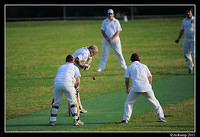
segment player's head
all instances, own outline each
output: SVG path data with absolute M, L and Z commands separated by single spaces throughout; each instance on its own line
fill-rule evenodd
M 74 61 L 74 57 L 72 55 L 68 55 L 66 58 L 66 62 L 68 62 L 73 63 Z
M 130 59 L 132 62 L 136 61 L 140 61 L 140 58 L 138 54 L 137 53 L 133 53 L 135 54 L 132 54 Z
M 88 48 L 90 52 L 90 55 L 93 56 L 95 56 L 98 52 L 98 47 L 94 45 L 93 45 L 89 47 Z
M 187 18 L 191 18 L 193 15 L 193 9 L 192 8 L 188 8 L 190 9 L 186 10 L 186 14 Z
M 108 9 L 107 13 L 109 18 L 109 19 L 113 19 L 114 15 L 114 11 L 112 9 Z

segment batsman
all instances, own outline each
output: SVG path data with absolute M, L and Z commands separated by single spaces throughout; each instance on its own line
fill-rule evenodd
M 73 61 L 74 67 L 75 67 L 79 70 L 79 74 L 81 69 L 85 70 L 89 70 L 91 62 L 92 62 L 92 57 L 96 55 L 98 52 L 98 47 L 94 45 L 90 45 L 92 46 L 86 47 L 81 48 L 74 52 L 73 56 L 74 60 Z M 78 105 L 77 104 L 78 109 L 78 113 L 87 113 L 87 110 L 84 109 L 81 103 L 79 92 L 79 85 L 76 86 L 77 81 L 77 79 L 75 78 L 72 79 L 72 84 L 75 85 L 75 88 L 76 92 L 74 93 L 77 97 Z M 71 110 L 69 108 L 70 108 L 70 104 L 68 101 L 69 116 L 71 115 Z M 52 103 L 54 102 L 54 98 L 53 97 Z
M 83 47 L 74 52 L 73 57 L 74 55 L 75 61 L 74 65 L 81 71 L 82 70 L 89 70 L 90 66 L 90 65 L 92 62 L 92 57 L 96 55 L 98 52 L 98 47 L 94 45 L 92 45 L 88 47 Z M 80 96 L 78 90 L 79 92 L 79 86 L 76 88 L 78 97 L 79 105 L 80 113 L 87 113 L 87 110 L 84 109 L 81 103 Z

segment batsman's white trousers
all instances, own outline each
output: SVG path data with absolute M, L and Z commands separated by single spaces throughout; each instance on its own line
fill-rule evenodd
M 125 70 L 127 67 L 123 56 L 122 53 L 121 43 L 119 42 L 117 43 L 110 43 L 112 44 L 108 43 L 103 43 L 102 52 L 99 66 L 98 68 L 103 70 L 105 68 L 106 64 L 110 51 L 111 47 L 112 48 L 117 56 L 118 59 L 120 63 L 123 70 Z
M 68 103 L 71 105 L 69 106 L 73 105 L 77 105 L 77 101 L 75 93 L 76 91 L 74 87 L 73 86 L 69 86 L 64 83 L 57 83 L 53 85 L 54 89 L 54 104 L 53 102 L 52 106 L 57 106 L 58 108 L 61 104 L 63 92 L 65 96 L 68 101 Z M 73 114 L 77 113 L 77 108 L 75 107 L 73 108 L 71 108 L 72 115 Z M 78 119 L 78 116 L 73 116 L 73 119 Z M 57 114 L 57 110 L 53 113 Z M 50 117 L 50 122 L 51 120 L 52 119 L 54 119 Z M 51 121 L 54 121 L 56 120 L 56 118 L 53 120 Z
M 193 63 L 192 57 L 193 55 L 194 62 L 195 60 L 195 50 L 194 39 L 190 39 L 186 38 L 183 40 L 183 53 L 185 60 L 187 64 L 187 66 L 189 69 L 193 67 L 194 64 Z M 192 56 L 191 55 L 192 53 Z
M 163 110 L 160 104 L 156 98 L 155 97 L 153 90 L 151 90 L 147 92 L 135 92 L 131 90 L 129 93 L 124 106 L 124 111 L 123 120 L 129 120 L 132 114 L 133 105 L 139 96 L 141 96 L 141 95 L 145 97 L 152 105 L 159 118 L 163 118 L 164 116 Z

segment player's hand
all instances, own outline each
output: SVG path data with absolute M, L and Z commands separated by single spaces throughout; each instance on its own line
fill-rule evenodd
M 84 64 L 83 69 L 85 70 L 89 70 L 90 66 L 89 64 Z
M 111 44 L 113 40 L 114 39 L 110 39 L 107 41 Z
M 178 43 L 179 43 L 179 39 L 176 39 L 175 42 Z
M 130 90 L 129 88 L 126 92 L 127 96 L 129 94 Z

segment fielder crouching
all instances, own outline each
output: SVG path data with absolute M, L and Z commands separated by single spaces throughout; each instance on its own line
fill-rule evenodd
M 70 107 L 74 121 L 74 124 L 75 126 L 80 125 L 84 125 L 84 124 L 80 119 L 77 107 L 76 91 L 76 89 L 74 88 L 78 87 L 80 83 L 80 77 L 81 77 L 79 69 L 75 66 L 74 65 L 74 58 L 72 55 L 68 55 L 66 58 L 66 63 L 58 68 L 57 74 L 54 81 L 54 87 L 53 85 L 54 91 L 54 99 L 51 106 L 50 119 L 49 118 L 50 122 L 49 125 L 52 126 L 54 126 L 56 121 L 57 112 L 61 104 L 63 92 L 70 105 Z M 74 77 L 76 80 L 75 87 L 74 87 L 73 83 Z
M 138 54 L 136 53 L 135 53 L 131 55 L 131 58 L 132 64 L 126 69 L 125 76 L 126 93 L 128 94 L 124 107 L 124 111 L 123 120 L 119 123 L 128 123 L 128 121 L 130 118 L 132 114 L 133 106 L 139 96 L 144 96 L 152 105 L 158 117 L 161 122 L 166 122 L 166 120 L 164 116 L 163 110 L 159 102 L 156 98 L 152 89 L 151 82 L 152 84 L 152 75 L 149 70 L 147 66 L 144 64 L 140 63 L 140 58 Z M 131 89 L 129 89 L 129 79 L 132 79 L 132 84 Z

